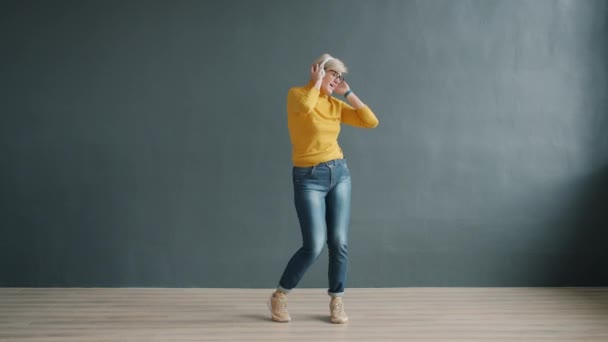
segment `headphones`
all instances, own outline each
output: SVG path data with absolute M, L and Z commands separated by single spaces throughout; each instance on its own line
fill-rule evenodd
M 319 65 L 322 71 L 321 72 L 321 77 L 323 77 L 325 76 L 325 72 L 324 65 L 331 60 L 335 59 L 333 57 L 329 57 L 324 60 Z

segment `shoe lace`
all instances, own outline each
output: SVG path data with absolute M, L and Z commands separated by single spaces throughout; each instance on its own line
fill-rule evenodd
M 343 314 L 344 312 L 344 310 L 343 303 L 337 303 L 332 305 L 332 313 L 335 315 Z
M 277 308 L 279 312 L 287 312 L 287 302 L 285 298 L 278 297 L 280 298 L 276 298 L 277 302 Z

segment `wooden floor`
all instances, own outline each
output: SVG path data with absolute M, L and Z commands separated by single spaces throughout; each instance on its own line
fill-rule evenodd
M 289 323 L 277 323 L 270 321 L 266 302 L 271 290 L 247 289 L 58 288 L 0 288 L 0 342 L 75 341 L 82 342 L 111 341 L 348 341 L 608 341 L 608 288 L 424 288 L 348 289 L 345 299 L 345 308 L 352 322 L 345 325 L 335 325 L 328 322 L 328 298 L 323 289 L 296 289 L 289 297 L 289 309 L 293 320 Z

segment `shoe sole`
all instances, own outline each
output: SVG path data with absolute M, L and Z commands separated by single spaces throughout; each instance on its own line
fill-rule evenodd
M 331 320 L 330 319 L 331 323 L 336 324 L 343 324 L 348 323 L 349 320 L 347 319 L 348 320 L 340 321 Z

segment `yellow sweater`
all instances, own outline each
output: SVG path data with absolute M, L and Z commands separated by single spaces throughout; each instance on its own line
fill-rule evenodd
M 366 106 L 360 109 L 355 109 L 348 104 L 330 95 L 322 94 L 319 89 L 314 88 L 314 83 L 310 82 L 305 87 L 294 87 L 289 90 L 287 98 L 288 125 L 292 147 L 292 158 L 294 166 L 304 167 L 311 166 L 330 160 L 343 158 L 343 153 L 337 141 L 340 130 L 340 123 L 348 124 L 356 127 L 373 128 L 378 125 L 378 120 L 370 108 Z

